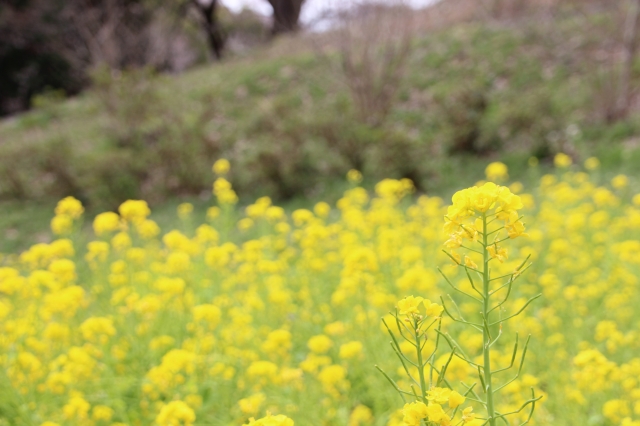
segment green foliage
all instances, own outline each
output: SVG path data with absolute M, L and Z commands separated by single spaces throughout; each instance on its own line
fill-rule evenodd
M 493 28 L 468 23 L 417 40 L 408 62 L 407 73 L 389 115 L 375 127 L 362 120 L 344 82 L 337 78 L 327 62 L 314 57 L 304 43 L 284 39 L 253 59 L 230 60 L 213 68 L 201 68 L 176 77 L 156 75 L 151 69 L 122 72 L 99 69 L 93 73 L 94 90 L 72 101 L 60 103 L 55 93 L 36 99 L 36 110 L 0 125 L 0 176 L 0 198 L 41 200 L 73 194 L 91 205 L 112 208 L 127 198 L 144 198 L 155 204 L 176 196 L 197 196 L 210 191 L 211 164 L 221 156 L 234 163 L 231 181 L 247 199 L 266 194 L 279 199 L 325 196 L 350 168 L 360 169 L 371 182 L 386 177 L 409 177 L 421 191 L 451 189 L 451 176 L 469 176 L 474 165 L 473 156 L 512 156 L 521 165 L 530 156 L 549 158 L 558 151 L 570 152 L 577 160 L 606 149 L 616 151 L 619 142 L 630 139 L 638 126 L 636 116 L 612 126 L 593 116 L 593 100 L 598 88 L 593 86 L 593 69 L 575 66 L 576 58 L 560 62 L 554 54 L 542 29 Z M 625 162 L 626 147 L 619 155 L 601 156 L 606 167 L 616 167 Z M 569 17 L 557 26 L 563 31 L 574 31 Z M 606 148 L 598 148 L 597 141 L 607 142 Z

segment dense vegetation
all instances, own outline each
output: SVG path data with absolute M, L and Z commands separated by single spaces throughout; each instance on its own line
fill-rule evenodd
M 288 214 L 264 196 L 243 211 L 233 207 L 238 198 L 227 180 L 220 176 L 213 184 L 217 202 L 206 211 L 206 223 L 199 221 L 191 204 L 179 205 L 173 227 L 163 230 L 149 217 L 150 211 L 145 201 L 129 201 L 95 218 L 91 237 L 79 231 L 84 209 L 75 198 L 59 201 L 51 227 L 58 239 L 5 258 L 0 269 L 0 308 L 1 328 L 0 425 L 239 425 L 270 410 L 275 416 L 257 425 L 292 425 L 281 413 L 302 425 L 418 425 L 423 415 L 416 404 L 406 406 L 373 365 L 378 365 L 404 389 L 411 383 L 395 358 L 380 318 L 399 306 L 400 314 L 425 311 L 432 317 L 443 313 L 442 332 L 456 341 L 466 359 L 481 363 L 482 336 L 451 320 L 449 315 L 477 322 L 477 303 L 455 292 L 435 270 L 439 265 L 454 287 L 473 293 L 464 268 L 478 268 L 482 258 L 458 245 L 475 248 L 473 232 L 482 232 L 478 225 L 466 225 L 462 241 L 442 235 L 443 216 L 448 213 L 447 229 L 466 212 L 464 195 L 456 196 L 453 210 L 439 197 L 404 198 L 414 189 L 410 181 L 386 179 L 375 186 L 375 196 L 354 184 L 334 206 L 324 202 Z M 526 336 L 531 334 L 525 367 L 494 401 L 497 413 L 517 411 L 531 393 L 542 397 L 531 424 L 629 426 L 638 425 L 638 321 L 637 317 L 640 198 L 629 187 L 629 177 L 620 174 L 610 183 L 600 183 L 597 158 L 575 167 L 567 155 L 559 155 L 557 172 L 540 176 L 530 188 L 512 182 L 509 202 L 522 213 L 526 228 L 507 222 L 508 230 L 492 232 L 491 267 L 494 278 L 519 276 L 520 285 L 508 288 L 512 298 L 491 316 L 495 320 L 520 312 L 530 298 L 543 295 L 505 327 L 503 338 L 491 349 L 494 370 L 510 366 L 516 331 L 521 335 L 518 367 Z M 430 425 L 451 425 L 441 406 L 455 407 L 468 398 L 455 420 L 481 426 L 483 409 L 464 388 L 478 383 L 478 371 L 458 357 L 451 358 L 443 342 L 430 362 L 439 370 L 447 364 L 446 385 L 461 391 L 456 395 L 444 388 L 429 400 Z M 487 175 L 498 180 L 506 178 L 506 167 L 493 163 Z M 494 374 L 496 389 L 514 376 L 516 370 Z M 492 281 L 497 300 L 508 290 L 500 281 Z M 404 342 L 399 347 L 413 363 L 411 343 Z M 514 415 L 515 425 L 527 418 L 528 409 Z M 436 345 L 433 337 L 424 342 L 426 354 Z M 218 163 L 218 174 L 228 168 Z M 449 307 L 445 316 L 439 303 Z
M 640 148 L 636 137 L 640 124 L 633 88 L 640 72 L 633 55 L 625 56 L 616 34 L 621 21 L 601 1 L 565 2 L 544 18 L 519 6 L 528 2 L 504 0 L 518 12 L 508 19 L 456 19 L 380 39 L 375 46 L 357 41 L 367 27 L 345 27 L 333 33 L 279 39 L 267 49 L 177 75 L 159 74 L 148 67 L 122 72 L 106 67 L 93 69 L 91 89 L 69 100 L 56 91 L 33 97 L 33 111 L 0 122 L 0 366 L 0 426 L 185 426 L 200 425 L 307 426 L 431 426 L 491 424 L 505 412 L 513 425 L 526 422 L 535 402 L 534 425 L 640 426 L 640 369 L 637 309 L 640 244 Z M 380 318 L 397 325 L 395 346 L 386 346 L 390 337 Z M 616 58 L 628 58 L 628 93 L 620 89 L 624 68 Z M 594 5 L 576 13 L 573 3 Z M 417 344 L 398 333 L 407 330 Z

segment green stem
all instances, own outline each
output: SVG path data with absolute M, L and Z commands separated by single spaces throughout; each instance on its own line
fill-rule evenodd
M 414 320 L 414 329 L 416 345 L 417 355 L 418 361 L 419 377 L 421 389 L 421 396 L 423 404 L 428 404 L 426 397 L 426 391 L 427 391 L 425 378 L 424 371 L 424 364 L 422 358 L 422 351 L 420 341 L 420 333 L 418 320 Z
M 483 348 L 484 368 L 483 366 L 486 397 L 487 416 L 489 421 L 489 426 L 495 426 L 495 411 L 493 397 L 492 375 L 490 355 L 490 343 L 491 339 L 489 333 L 489 328 L 490 296 L 489 287 L 490 283 L 489 264 L 490 259 L 487 247 L 488 243 L 487 239 L 488 235 L 487 230 L 487 217 L 484 212 L 482 216 L 483 224 L 483 261 L 484 265 L 483 276 L 483 307 L 482 311 L 484 327 L 483 328 Z

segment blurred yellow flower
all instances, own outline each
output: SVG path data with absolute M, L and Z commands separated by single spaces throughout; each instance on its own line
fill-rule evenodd
M 508 168 L 504 163 L 500 162 L 492 162 L 486 167 L 485 171 L 485 175 L 487 180 L 500 182 L 504 181 L 508 179 Z
M 229 172 L 230 168 L 230 162 L 226 159 L 219 159 L 214 163 L 212 167 L 212 171 L 216 174 L 221 176 L 225 175 Z

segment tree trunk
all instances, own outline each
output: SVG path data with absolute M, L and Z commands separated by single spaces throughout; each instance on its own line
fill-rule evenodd
M 299 23 L 298 23 L 302 5 L 305 0 L 268 0 L 274 10 L 273 17 L 272 35 L 289 32 L 296 32 L 299 28 Z
M 203 19 L 203 25 L 211 51 L 216 58 L 217 59 L 221 59 L 223 50 L 224 49 L 225 39 L 224 33 L 220 24 L 217 18 L 217 12 L 218 0 L 213 0 L 208 4 L 204 4 L 196 0 L 193 0 L 193 3 L 199 11 Z

